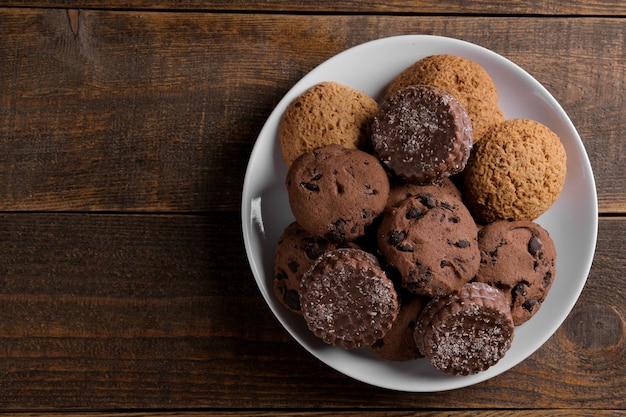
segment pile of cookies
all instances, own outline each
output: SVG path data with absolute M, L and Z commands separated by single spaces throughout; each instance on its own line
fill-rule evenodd
M 421 59 L 393 79 L 380 103 L 368 95 L 336 82 L 318 83 L 293 101 L 281 119 L 279 133 L 283 159 L 289 168 L 286 180 L 289 203 L 296 220 L 285 229 L 275 251 L 274 294 L 287 309 L 302 316 L 310 330 L 326 343 L 348 349 L 367 347 L 387 360 L 402 361 L 425 357 L 438 369 L 453 376 L 481 372 L 498 362 L 512 345 L 515 327 L 530 319 L 539 309 L 555 278 L 556 249 L 547 231 L 533 221 L 553 204 L 564 186 L 566 154 L 558 136 L 545 126 L 530 119 L 505 119 L 498 105 L 498 93 L 487 71 L 474 61 L 454 55 L 434 55 Z

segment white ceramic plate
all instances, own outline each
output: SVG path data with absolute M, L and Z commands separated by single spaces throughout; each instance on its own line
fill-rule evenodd
M 277 105 L 259 135 L 251 155 L 245 178 L 242 199 L 242 223 L 245 246 L 251 268 L 260 290 L 267 303 L 287 331 L 313 355 L 331 367 L 357 380 L 377 386 L 400 391 L 425 392 L 448 390 L 468 386 L 491 378 L 515 366 L 536 351 L 562 324 L 579 297 L 590 269 L 597 237 L 597 198 L 591 167 L 582 142 L 575 128 L 561 106 L 541 84 L 514 63 L 485 48 L 459 40 L 433 36 L 410 35 L 375 40 L 344 51 L 318 66 L 298 82 Z M 512 347 L 498 364 L 479 374 L 468 376 L 448 376 L 436 370 L 424 359 L 397 363 L 381 359 L 367 349 L 348 351 L 326 345 L 311 334 L 302 318 L 290 312 L 275 299 L 272 288 L 274 251 L 279 237 L 286 226 L 293 221 L 284 184 L 287 169 L 281 157 L 278 135 L 279 121 L 287 105 L 310 86 L 323 81 L 335 81 L 365 92 L 378 100 L 391 79 L 411 64 L 424 56 L 446 53 L 467 57 L 481 64 L 495 81 L 500 97 L 499 104 L 506 118 L 531 118 L 545 124 L 560 136 L 567 154 L 567 175 L 563 191 L 556 203 L 536 221 L 551 233 L 557 249 L 556 277 L 550 292 L 538 313 L 530 320 L 517 328 Z

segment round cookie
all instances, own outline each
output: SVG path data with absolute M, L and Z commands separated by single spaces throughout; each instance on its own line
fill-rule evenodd
M 433 183 L 462 171 L 468 159 L 472 145 L 472 127 L 468 114 L 460 103 L 451 95 L 435 87 L 423 85 L 407 87 L 393 94 L 383 102 L 372 124 L 372 143 L 376 154 L 386 168 L 395 175 L 411 183 L 422 184 Z
M 353 244 L 337 245 L 321 237 L 311 235 L 295 221 L 285 228 L 277 244 L 274 260 L 274 270 L 273 291 L 278 300 L 289 310 L 297 314 L 302 314 L 301 309 L 299 292 L 300 282 L 303 274 L 314 264 L 318 257 L 327 251 L 340 247 L 347 247 Z
M 475 145 L 463 175 L 463 194 L 469 209 L 479 222 L 489 223 L 498 220 L 533 220 L 547 210 L 557 199 L 564 185 L 566 173 L 566 153 L 558 136 L 547 127 L 536 121 L 528 119 L 511 119 L 503 122 L 489 131 L 481 141 Z
M 385 359 L 393 361 L 407 361 L 423 357 L 416 345 L 414 335 L 415 326 L 417 318 L 423 309 L 426 303 L 426 299 L 412 294 L 402 293 L 399 313 L 391 328 L 383 338 L 377 340 L 370 348 L 374 352 L 379 356 Z
M 389 180 L 383 167 L 374 156 L 359 150 L 346 149 L 338 145 L 329 145 L 301 155 L 296 159 L 288 171 L 286 181 L 290 207 L 297 222 L 311 234 L 324 237 L 333 242 L 351 241 L 365 234 L 366 229 L 385 208 L 389 192 Z
M 388 332 L 397 316 L 399 307 L 397 293 L 391 280 L 387 277 L 374 256 L 362 250 L 349 248 L 329 251 L 322 255 L 304 275 L 301 281 L 300 291 L 303 315 L 309 329 L 326 343 L 347 349 L 369 346 Z
M 432 364 L 436 368 L 450 375 L 468 375 L 483 371 L 496 364 L 510 348 L 514 335 L 514 325 L 507 301 L 501 291 L 483 283 L 472 282 L 465 285 L 457 292 L 430 301 L 419 316 L 415 331 L 415 339 L 417 347 Z
M 501 290 L 509 303 L 515 325 L 520 325 L 532 317 L 537 312 L 548 293 L 556 273 L 555 267 L 556 257 L 556 250 L 553 242 L 547 231 L 537 224 L 530 221 L 497 221 L 480 229 L 478 242 L 481 254 L 481 264 L 475 280 L 489 284 Z
M 463 57 L 447 54 L 440 54 L 426 57 L 418 61 L 406 69 L 392 80 L 386 92 L 386 98 L 409 85 L 423 84 L 435 86 L 453 95 L 463 106 L 467 111 L 472 122 L 474 142 L 478 142 L 490 128 L 504 120 L 504 116 L 498 106 L 498 94 L 493 80 L 482 66 L 475 62 Z
M 313 86 L 299 96 L 287 107 L 279 125 L 279 136 L 282 155 L 288 168 L 299 155 L 330 144 L 338 144 L 351 149 L 368 149 L 370 136 L 370 125 L 379 108 L 378 103 L 365 93 L 335 82 L 323 82 Z
M 378 243 L 379 249 L 386 263 L 399 272 L 404 287 L 414 293 L 432 297 L 449 294 L 474 278 L 480 264 L 480 254 L 477 241 L 478 235 L 478 228 L 471 215 L 461 201 L 448 195 L 438 195 L 426 193 L 411 197 L 386 210 L 378 227 Z
M 387 203 L 387 207 L 391 207 L 404 200 L 407 198 L 421 194 L 426 194 L 430 193 L 435 195 L 448 194 L 453 197 L 460 200 L 462 199 L 461 192 L 450 178 L 444 178 L 439 183 L 426 185 L 413 184 L 402 181 L 390 181 L 390 190 Z

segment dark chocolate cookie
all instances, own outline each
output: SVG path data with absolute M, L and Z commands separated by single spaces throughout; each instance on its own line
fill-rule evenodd
M 487 283 L 503 291 L 511 307 L 513 318 L 516 325 L 522 324 L 536 314 L 550 289 L 556 273 L 556 250 L 553 242 L 547 231 L 537 224 L 530 221 L 497 221 L 486 226 L 480 231 L 478 244 L 481 252 L 481 264 L 476 277 L 476 281 Z
M 340 347 L 351 349 L 371 345 L 386 334 L 397 317 L 399 305 L 397 293 L 392 282 L 386 275 L 373 255 L 359 249 L 348 248 L 329 251 L 322 255 L 310 269 L 303 276 L 300 288 L 303 315 L 310 330 L 325 342 Z
M 381 107 L 372 124 L 372 142 L 375 152 L 385 167 L 399 177 L 409 182 L 420 184 L 433 183 L 462 171 L 468 159 L 472 145 L 472 127 L 470 119 L 465 109 L 452 95 L 435 87 L 423 85 L 412 85 L 395 93 L 382 103 Z
M 393 79 L 388 88 L 386 97 L 409 85 L 422 84 L 431 85 L 452 94 L 466 109 L 472 122 L 473 138 L 475 142 L 479 141 L 486 132 L 493 126 L 503 121 L 504 117 L 502 112 L 498 106 L 498 93 L 494 82 L 485 69 L 478 63 L 463 57 L 449 54 L 438 54 L 422 58 Z
M 478 228 L 466 207 L 461 201 L 448 195 L 436 195 L 428 193 L 411 197 L 386 210 L 378 228 L 378 245 L 386 263 L 398 270 L 402 278 L 402 285 L 411 292 L 432 297 L 444 295 L 458 289 L 473 278 L 478 270 L 480 257 L 477 241 L 478 235 Z
M 514 325 L 508 304 L 502 292 L 495 288 L 483 283 L 472 282 L 465 285 L 459 290 L 443 297 L 433 299 L 425 307 L 418 319 L 415 331 L 416 344 L 422 354 L 440 371 L 453 375 L 468 375 L 483 371 L 496 364 L 510 348 L 514 335 Z
M 274 261 L 274 273 L 273 290 L 278 300 L 288 309 L 297 314 L 301 314 L 299 290 L 301 277 L 314 263 L 318 257 L 327 251 L 341 247 L 347 247 L 353 244 L 335 244 L 322 237 L 312 235 L 302 228 L 296 221 L 286 227 L 277 244 Z
M 351 241 L 364 235 L 367 227 L 382 213 L 387 202 L 389 191 L 389 180 L 383 167 L 374 156 L 359 150 L 346 149 L 338 145 L 331 145 L 303 154 L 295 160 L 288 171 L 286 182 L 290 206 L 296 220 L 301 226 L 311 234 L 324 237 L 333 242 Z

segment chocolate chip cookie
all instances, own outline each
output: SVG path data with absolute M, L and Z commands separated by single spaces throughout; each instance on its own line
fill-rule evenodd
M 351 241 L 364 235 L 368 226 L 382 213 L 387 202 L 389 191 L 389 182 L 386 172 L 376 157 L 360 150 L 347 149 L 338 145 L 329 145 L 301 155 L 295 160 L 287 173 L 286 182 L 290 207 L 297 222 L 312 235 L 321 236 L 333 242 Z
M 425 193 L 407 199 L 385 211 L 378 227 L 378 246 L 386 263 L 399 272 L 404 287 L 414 293 L 431 297 L 444 295 L 458 289 L 473 278 L 478 270 L 480 261 L 480 253 L 478 247 L 478 228 L 471 215 L 461 201 L 450 196 Z
M 479 233 L 478 243 L 481 255 L 480 267 L 476 276 L 476 281 L 489 284 L 503 291 L 510 305 L 515 325 L 520 325 L 536 314 L 552 285 L 556 272 L 556 250 L 553 242 L 547 231 L 536 223 L 529 221 L 498 221 L 485 226 Z

